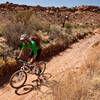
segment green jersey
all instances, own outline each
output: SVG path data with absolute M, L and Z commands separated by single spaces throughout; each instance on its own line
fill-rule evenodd
M 32 40 L 28 43 L 30 44 L 27 44 L 23 43 L 22 46 L 21 50 L 25 50 L 26 47 L 31 48 L 36 56 L 37 54 L 37 52 L 40 47 L 36 46 L 36 42 L 33 40 Z

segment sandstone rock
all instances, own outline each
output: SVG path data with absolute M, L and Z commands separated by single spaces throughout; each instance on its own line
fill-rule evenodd
M 96 34 L 100 34 L 100 28 L 98 28 L 94 30 L 95 35 Z
M 95 48 L 96 46 L 100 45 L 100 41 L 96 41 L 91 47 Z

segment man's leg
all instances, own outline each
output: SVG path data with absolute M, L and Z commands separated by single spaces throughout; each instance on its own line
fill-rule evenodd
M 36 61 L 35 62 L 37 66 L 39 69 L 39 73 L 41 73 L 41 67 L 40 69 L 39 59 L 42 49 L 39 49 L 37 52 Z
M 40 65 L 38 61 L 35 61 L 36 64 L 39 69 L 40 69 Z
M 32 62 L 31 63 L 35 62 L 36 56 L 38 55 L 34 55 L 33 51 L 32 50 L 29 56 L 28 61 L 28 62 Z
M 31 63 L 35 62 L 36 58 L 37 55 L 33 55 L 33 56 L 30 60 L 30 62 L 33 62 Z
M 41 54 L 42 49 L 39 49 L 37 52 L 36 61 L 37 67 L 41 68 L 40 67 L 39 62 L 39 58 Z

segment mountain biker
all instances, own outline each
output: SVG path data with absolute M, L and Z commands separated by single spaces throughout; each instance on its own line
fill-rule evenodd
M 30 40 L 28 35 L 27 34 L 23 34 L 22 36 L 21 34 L 20 40 L 23 42 L 21 50 L 18 57 L 19 59 L 23 53 L 23 52 L 25 49 L 27 47 L 31 49 L 30 55 L 29 55 L 27 64 L 32 64 L 34 61 L 39 69 L 39 74 L 41 71 L 40 66 L 38 62 L 42 49 L 42 47 L 41 46 L 37 46 L 36 41 L 32 40 Z

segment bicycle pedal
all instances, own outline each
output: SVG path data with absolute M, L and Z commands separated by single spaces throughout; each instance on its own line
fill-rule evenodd
M 40 83 L 43 83 L 43 81 L 44 80 L 40 79 Z
M 42 73 L 41 69 L 38 69 L 36 74 L 39 75 L 40 75 L 41 71 Z

